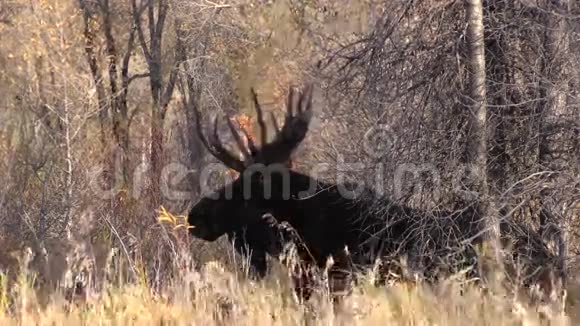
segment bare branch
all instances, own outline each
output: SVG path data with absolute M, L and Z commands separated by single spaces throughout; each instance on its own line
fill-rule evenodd
M 137 32 L 139 41 L 144 55 L 148 63 L 152 61 L 150 50 L 147 44 L 143 30 L 142 25 L 141 17 L 143 13 L 147 6 L 146 4 L 142 4 L 139 8 L 137 7 L 136 0 L 131 1 L 133 17 L 135 23 L 135 27 Z

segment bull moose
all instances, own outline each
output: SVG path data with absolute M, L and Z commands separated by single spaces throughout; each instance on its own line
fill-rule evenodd
M 225 148 L 218 135 L 218 118 L 213 121 L 213 129 L 207 140 L 201 131 L 201 114 L 196 111 L 198 135 L 207 150 L 216 158 L 228 167 L 240 173 L 237 179 L 200 200 L 189 212 L 188 221 L 193 236 L 212 242 L 224 234 L 243 240 L 235 247 L 240 251 L 251 248 L 250 260 L 259 275 L 264 275 L 266 267 L 265 258 L 266 253 L 277 255 L 272 243 L 277 241 L 272 235 L 272 226 L 263 221 L 264 214 L 268 214 L 294 228 L 304 245 L 300 255 L 304 261 L 321 268 L 325 267 L 329 258 L 333 258 L 334 263 L 329 270 L 331 277 L 338 279 L 352 272 L 353 265 L 372 263 L 374 258 L 398 252 L 407 245 L 412 244 L 416 227 L 425 213 L 390 201 L 367 189 L 355 197 L 345 196 L 344 189 L 352 189 L 350 185 L 324 182 L 292 169 L 288 165 L 292 153 L 306 136 L 312 115 L 312 85 L 300 91 L 290 88 L 288 96 L 284 125 L 280 129 L 273 118 L 275 133 L 272 141 L 268 142 L 263 112 L 258 101 L 256 93 L 252 90 L 253 100 L 260 129 L 260 148 L 246 133 L 247 147 L 231 119 L 225 120 L 244 159 L 240 159 Z M 474 210 L 466 210 L 460 215 L 472 219 Z M 453 212 L 440 214 L 453 217 Z M 376 211 L 377 203 L 382 208 Z
M 274 139 L 268 143 L 263 112 L 258 101 L 256 93 L 252 90 L 253 99 L 260 131 L 260 147 L 242 130 L 247 141 L 247 147 L 230 119 L 226 119 L 228 126 L 244 159 L 240 159 L 224 147 L 217 133 L 218 119 L 214 119 L 213 130 L 206 139 L 201 130 L 201 114 L 196 110 L 198 136 L 208 151 L 226 166 L 239 172 L 237 179 L 200 200 L 189 212 L 188 221 L 193 236 L 212 242 L 224 234 L 237 239 L 236 250 L 250 255 L 250 262 L 259 278 L 266 273 L 266 254 L 278 255 L 285 237 L 278 231 L 289 227 L 297 235 L 290 238 L 301 242 L 299 255 L 304 263 L 323 268 L 331 256 L 335 260 L 328 273 L 331 278 L 338 279 L 350 274 L 357 265 L 369 266 L 378 258 L 402 255 L 427 248 L 426 254 L 420 257 L 421 270 L 435 276 L 442 259 L 452 257 L 458 268 L 478 267 L 473 245 L 483 241 L 483 228 L 477 206 L 460 204 L 461 209 L 450 211 L 423 211 L 401 205 L 379 195 L 371 189 L 366 189 L 356 197 L 345 196 L 343 191 L 353 185 L 324 182 L 294 170 L 288 165 L 292 153 L 305 138 L 312 115 L 312 86 L 298 92 L 292 86 L 289 91 L 284 124 L 280 129 L 273 118 Z M 540 244 L 533 247 L 547 259 L 553 256 L 543 247 L 542 240 L 527 233 L 523 240 Z M 502 234 L 513 233 L 523 227 L 502 220 Z M 514 260 L 527 253 L 523 253 L 514 252 Z M 307 298 L 310 292 L 306 290 L 302 294 Z M 477 268 L 472 271 L 477 275 Z
M 290 88 L 285 122 L 281 129 L 274 123 L 276 134 L 273 141 L 268 143 L 263 114 L 254 91 L 254 101 L 261 130 L 261 148 L 257 148 L 250 137 L 246 137 L 248 141 L 247 149 L 243 144 L 241 137 L 230 120 L 226 119 L 238 146 L 246 159 L 242 161 L 225 149 L 217 133 L 217 117 L 214 121 L 214 129 L 207 140 L 201 133 L 201 117 L 197 111 L 197 117 L 199 136 L 207 150 L 228 167 L 240 173 L 238 179 L 223 187 L 214 193 L 200 200 L 190 211 L 188 219 L 192 235 L 208 241 L 213 241 L 225 234 L 240 240 L 236 246 L 237 250 L 247 253 L 246 248 L 251 249 L 250 260 L 258 275 L 263 275 L 265 268 L 265 253 L 276 254 L 271 248 L 276 247 L 263 239 L 271 239 L 272 230 L 263 219 L 264 214 L 269 213 L 281 222 L 287 221 L 295 228 L 310 252 L 304 255 L 305 259 L 319 266 L 323 266 L 329 256 L 339 257 L 346 247 L 357 246 L 356 241 L 349 230 L 353 229 L 349 216 L 354 214 L 353 201 L 343 201 L 337 189 L 290 169 L 287 165 L 291 154 L 305 137 L 312 114 L 312 86 L 297 94 L 294 88 Z M 309 198 L 300 198 L 313 193 L 317 194 Z M 335 265 L 345 267 L 344 261 Z

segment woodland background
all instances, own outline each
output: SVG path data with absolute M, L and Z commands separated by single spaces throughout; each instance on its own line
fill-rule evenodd
M 1 0 L 0 7 L 0 269 L 12 278 L 25 268 L 38 274 L 35 284 L 49 292 L 60 284 L 70 284 L 82 276 L 98 293 L 112 263 L 120 280 L 144 280 L 151 289 L 160 289 L 190 265 L 217 259 L 234 271 L 238 258 L 226 241 L 207 243 L 186 237 L 185 231 L 158 222 L 160 206 L 179 216 L 200 198 L 200 171 L 211 159 L 197 138 L 194 108 L 198 108 L 207 116 L 227 112 L 252 131 L 255 126 L 249 87 L 255 87 L 264 108 L 281 118 L 287 86 L 311 81 L 316 85 L 315 122 L 294 159 L 295 167 L 305 171 L 319 163 L 330 163 L 327 179 L 336 175 L 336 161 L 363 163 L 363 167 L 347 171 L 348 178 L 384 187 L 385 195 L 406 204 L 426 209 L 438 207 L 460 208 L 470 188 L 487 200 L 491 224 L 501 218 L 520 224 L 541 237 L 573 280 L 578 249 L 580 194 L 580 2 L 575 0 L 401 1 L 269 1 L 235 0 L 221 3 L 204 0 Z M 382 155 L 371 155 L 361 142 L 377 124 L 389 129 L 386 138 L 371 139 Z M 467 24 L 480 7 L 484 39 Z M 472 183 L 457 182 L 458 170 L 475 165 Z M 188 174 L 164 175 L 164 168 L 171 164 L 191 170 Z M 436 168 L 441 180 L 433 180 L 428 173 L 417 173 L 425 163 Z M 187 197 L 166 196 L 166 187 L 190 193 Z M 395 174 L 409 171 L 402 184 L 393 184 Z M 381 177 L 374 172 L 378 163 L 384 170 Z M 97 189 L 113 189 L 108 197 Z

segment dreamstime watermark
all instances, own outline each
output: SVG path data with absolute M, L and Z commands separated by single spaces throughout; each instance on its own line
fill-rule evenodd
M 182 188 L 197 189 L 203 197 L 214 199 L 238 199 L 249 200 L 253 198 L 272 199 L 308 198 L 315 195 L 326 187 L 331 187 L 345 199 L 354 199 L 369 191 L 378 196 L 385 196 L 390 192 L 392 197 L 401 198 L 410 192 L 416 193 L 429 189 L 434 198 L 440 198 L 444 188 L 466 199 L 472 199 L 478 196 L 476 192 L 469 190 L 470 182 L 475 182 L 477 170 L 471 165 L 461 165 L 446 174 L 447 184 L 443 185 L 443 173 L 434 164 L 405 162 L 397 165 L 388 176 L 385 167 L 381 162 L 371 165 L 360 162 L 349 162 L 339 159 L 335 164 L 327 163 L 319 163 L 311 165 L 309 170 L 299 173 L 288 169 L 285 165 L 279 164 L 266 166 L 262 164 L 253 164 L 240 174 L 231 174 L 221 163 L 208 163 L 200 169 L 194 170 L 179 162 L 168 163 L 161 169 L 159 187 L 162 197 L 168 200 L 193 200 L 194 191 Z M 126 191 L 135 199 L 143 198 L 146 189 L 151 183 L 151 170 L 149 164 L 141 164 L 136 167 L 129 179 L 130 183 L 121 188 L 119 179 L 122 174 L 118 171 L 113 174 L 113 181 L 108 188 L 100 182 L 104 169 L 100 166 L 92 169 L 89 175 L 89 187 L 94 197 L 105 200 L 110 199 L 121 191 Z M 196 187 L 186 186 L 192 179 L 197 181 Z M 329 178 L 335 182 L 323 182 Z M 327 178 L 321 179 L 321 174 Z
M 385 124 L 379 124 L 371 127 L 365 134 L 363 138 L 363 149 L 367 155 L 375 159 L 378 159 L 391 152 L 393 144 L 393 134 L 390 127 Z
M 379 197 L 389 196 L 399 199 L 410 193 L 419 193 L 428 190 L 434 199 L 441 198 L 444 189 L 468 200 L 476 198 L 478 193 L 470 190 L 470 186 L 479 179 L 476 167 L 468 164 L 455 166 L 453 171 L 443 171 L 434 164 L 423 162 L 404 162 L 388 168 L 381 162 L 380 158 L 392 151 L 393 138 L 390 129 L 385 125 L 376 125 L 365 133 L 362 145 L 365 153 L 378 163 L 348 162 L 342 156 L 338 156 L 336 162 L 329 162 L 312 164 L 307 171 L 300 173 L 292 171 L 282 164 L 252 164 L 240 173 L 235 173 L 220 163 L 209 163 L 198 169 L 191 169 L 181 162 L 173 162 L 166 164 L 160 169 L 158 186 L 155 191 L 159 191 L 162 198 L 172 201 L 185 201 L 194 199 L 194 195 L 217 200 L 222 199 L 228 200 L 235 199 L 249 200 L 253 198 L 268 199 L 276 198 L 285 200 L 311 197 L 328 187 L 346 199 L 355 199 L 367 192 Z M 105 200 L 112 198 L 121 191 L 125 191 L 135 199 L 144 198 L 145 190 L 152 185 L 153 177 L 151 166 L 145 162 L 137 165 L 131 172 L 122 170 L 122 153 L 115 153 L 112 166 L 112 171 L 108 171 L 103 164 L 95 166 L 88 174 L 90 192 L 97 198 Z M 335 182 L 322 182 L 322 175 Z M 443 184 L 444 175 L 447 183 Z M 99 182 L 108 179 L 107 183 Z

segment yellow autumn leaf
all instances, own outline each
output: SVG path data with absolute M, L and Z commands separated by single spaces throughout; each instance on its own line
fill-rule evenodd
M 188 225 L 184 224 L 180 224 L 176 226 L 175 225 L 174 230 L 176 230 L 180 228 L 192 229 L 195 227 Z
M 176 224 L 176 218 L 171 214 L 162 206 L 160 208 L 160 214 L 158 217 L 158 221 L 166 221 Z
M 169 216 L 159 216 L 158 219 L 159 222 L 161 222 L 165 221 L 174 223 L 176 221 L 172 220 Z

